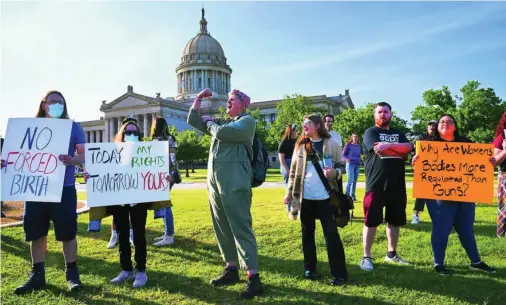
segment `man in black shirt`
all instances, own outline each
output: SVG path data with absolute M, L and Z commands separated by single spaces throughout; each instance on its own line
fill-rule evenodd
M 405 162 L 411 150 L 411 145 L 403 132 L 390 128 L 389 124 L 392 116 L 391 107 L 388 103 L 382 102 L 374 105 L 375 126 L 366 130 L 363 139 L 364 150 L 366 154 L 365 166 L 366 186 L 366 192 L 364 200 L 364 223 L 363 236 L 364 256 L 359 264 L 362 270 L 373 271 L 373 264 L 371 256 L 371 248 L 378 227 L 383 221 L 383 207 L 386 207 L 385 220 L 387 224 L 386 232 L 388 241 L 388 251 L 384 261 L 395 263 L 408 264 L 396 252 L 399 233 L 399 227 L 406 224 L 406 204 L 407 200 L 405 180 Z

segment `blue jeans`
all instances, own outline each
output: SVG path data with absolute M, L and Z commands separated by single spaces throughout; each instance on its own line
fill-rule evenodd
M 174 235 L 174 221 L 172 209 L 171 207 L 166 207 L 165 210 L 165 216 L 164 220 L 165 228 L 165 235 L 170 236 L 170 235 Z
M 356 186 L 358 179 L 360 168 L 360 164 L 358 164 L 346 163 L 346 170 L 348 177 L 346 189 L 346 194 L 347 194 L 352 197 L 353 200 L 356 200 L 356 193 L 355 195 Z
M 286 188 L 288 183 L 289 177 L 289 172 L 287 173 L 283 167 L 284 166 L 280 165 L 280 172 L 283 176 L 284 182 L 285 182 L 285 186 Z M 288 168 L 290 168 L 291 164 L 291 159 L 287 158 L 285 158 L 285 162 L 286 162 Z M 286 204 L 287 211 L 290 212 L 291 208 L 290 204 Z
M 475 218 L 475 203 L 454 202 L 439 200 L 427 200 L 426 203 L 429 214 L 432 220 L 432 232 L 431 239 L 435 265 L 440 265 L 444 264 L 445 254 L 448 243 L 449 236 L 453 227 L 455 228 L 461 243 L 472 263 L 477 263 L 481 261 L 478 251 L 473 229 Z

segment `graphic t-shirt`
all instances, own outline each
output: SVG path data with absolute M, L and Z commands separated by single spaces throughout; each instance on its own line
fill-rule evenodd
M 397 191 L 406 192 L 405 177 L 405 160 L 397 156 L 391 156 L 379 157 L 374 151 L 374 147 L 376 142 L 397 143 L 410 143 L 404 133 L 395 129 L 383 129 L 375 126 L 367 129 L 363 137 L 364 152 L 366 156 L 365 160 L 366 192 L 375 191 Z

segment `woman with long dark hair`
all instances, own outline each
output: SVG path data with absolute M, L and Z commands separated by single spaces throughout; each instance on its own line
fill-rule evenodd
M 506 229 L 506 112 L 504 112 L 498 125 L 495 134 L 495 138 L 493 142 L 494 148 L 494 158 L 496 163 L 499 167 L 498 181 L 497 196 L 498 206 L 497 227 L 497 231 L 496 233 L 498 237 L 505 237 Z
M 303 133 L 297 141 L 292 158 L 293 162 L 290 169 L 288 187 L 285 202 L 292 205 L 289 214 L 292 219 L 297 217 L 299 209 L 302 231 L 302 241 L 304 257 L 305 279 L 311 280 L 315 279 L 317 261 L 315 239 L 315 220 L 320 219 L 326 242 L 328 256 L 332 277 L 331 285 L 343 285 L 348 279 L 343 245 L 337 230 L 337 225 L 330 201 L 330 197 L 311 159 L 316 154 L 325 177 L 334 190 L 338 190 L 337 180 L 341 175 L 340 170 L 336 168 L 336 164 L 341 160 L 342 149 L 337 142 L 332 140 L 324 125 L 322 118 L 318 115 L 309 115 L 304 118 L 303 127 Z
M 431 240 L 434 259 L 434 268 L 437 273 L 443 276 L 447 276 L 451 274 L 444 264 L 446 250 L 450 233 L 454 227 L 457 233 L 462 246 L 465 250 L 471 262 L 470 267 L 471 269 L 484 271 L 490 273 L 495 273 L 496 271 L 485 263 L 481 261 L 478 251 L 473 229 L 475 218 L 476 203 L 472 202 L 458 202 L 437 199 L 439 200 L 427 200 L 426 204 L 432 221 L 432 231 Z M 449 114 L 443 114 L 438 121 L 437 133 L 434 141 L 472 143 L 472 141 L 466 137 L 459 134 L 456 118 Z M 414 166 L 419 156 L 415 155 L 412 160 Z
M 296 123 L 287 125 L 283 134 L 282 139 L 279 145 L 278 150 L 278 158 L 280 162 L 280 172 L 283 177 L 285 182 L 285 186 L 287 186 L 288 182 L 291 160 L 294 150 L 298 132 Z M 288 203 L 286 206 L 288 211 L 290 211 L 290 206 Z
M 72 291 L 77 291 L 82 287 L 76 262 L 77 254 L 77 242 L 76 238 L 77 228 L 77 197 L 75 185 L 75 166 L 84 163 L 84 145 L 86 141 L 84 132 L 78 123 L 72 122 L 68 151 L 68 155 L 60 155 L 59 160 L 66 166 L 61 202 L 25 202 L 25 208 L 23 225 L 26 241 L 30 242 L 31 246 L 32 270 L 28 279 L 25 283 L 14 290 L 16 294 L 25 294 L 42 288 L 46 285 L 44 263 L 46 255 L 47 243 L 47 234 L 50 227 L 50 221 L 53 221 L 56 240 L 63 243 L 63 252 L 66 265 L 66 278 L 68 287 Z M 36 116 L 38 118 L 69 119 L 66 101 L 61 92 L 49 90 L 40 102 Z M 4 163 L 2 159 L 2 168 Z
M 166 121 L 163 117 L 158 117 L 153 124 L 150 137 L 151 137 L 153 141 L 168 141 L 169 147 L 169 170 L 172 174 L 177 168 L 177 164 L 176 155 L 178 146 L 176 140 L 169 132 L 168 125 Z M 166 207 L 165 210 L 164 220 L 165 228 L 165 233 L 163 236 L 155 238 L 156 242 L 152 245 L 159 247 L 168 245 L 172 245 L 175 241 L 174 232 L 174 219 L 172 209 L 171 207 Z M 173 187 L 174 181 L 172 181 L 170 185 Z

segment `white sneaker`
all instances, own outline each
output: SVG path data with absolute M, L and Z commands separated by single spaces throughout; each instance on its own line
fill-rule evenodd
M 136 272 L 135 277 L 135 279 L 133 285 L 134 288 L 139 288 L 145 285 L 148 279 L 146 272 Z
M 396 255 L 392 258 L 387 257 L 389 256 L 385 256 L 385 262 L 388 262 L 398 264 L 409 265 L 409 263 L 401 258 L 399 255 Z
M 370 258 L 365 258 L 365 257 L 361 259 L 360 263 L 360 267 L 362 270 L 369 271 L 373 271 L 374 268 L 372 259 Z
M 156 237 L 153 239 L 156 241 L 158 241 L 163 239 L 166 235 L 162 235 L 164 236 Z
M 117 242 L 117 235 L 111 235 L 111 238 L 107 246 L 108 249 L 112 249 L 116 246 Z
M 132 246 L 134 245 L 133 232 L 133 230 L 130 230 L 130 232 L 129 241 Z
M 163 236 L 162 239 L 152 245 L 159 247 L 169 245 L 175 244 L 173 243 L 175 242 L 174 235 L 170 235 L 172 236 Z
M 134 275 L 132 271 L 126 271 L 122 270 L 119 275 L 115 278 L 111 280 L 111 283 L 116 284 L 121 284 L 128 280 L 130 280 L 134 279 Z
M 411 224 L 419 224 L 420 218 L 419 220 L 419 216 L 415 215 L 413 215 L 412 219 Z

